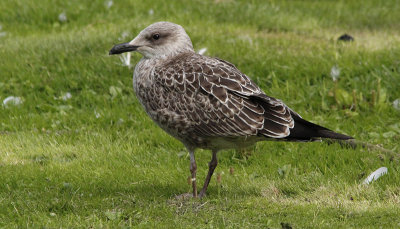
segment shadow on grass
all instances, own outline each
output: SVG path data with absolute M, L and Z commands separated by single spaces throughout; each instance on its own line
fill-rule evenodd
M 167 200 L 172 199 L 179 195 L 186 193 L 192 193 L 192 188 L 188 185 L 182 185 L 177 183 L 173 183 L 169 184 L 156 182 L 151 183 L 146 181 L 129 184 L 126 184 L 122 186 L 105 187 L 100 184 L 93 185 L 98 188 L 93 188 L 87 187 L 82 191 L 90 193 L 96 198 L 102 198 L 117 195 L 129 196 L 132 195 L 136 198 L 142 200 Z M 206 199 L 215 199 L 228 197 L 233 198 L 244 198 L 261 196 L 260 189 L 253 187 L 244 187 L 237 188 L 233 186 L 232 187 L 226 186 L 223 187 L 211 184 L 207 191 Z M 199 190 L 201 188 L 199 185 Z

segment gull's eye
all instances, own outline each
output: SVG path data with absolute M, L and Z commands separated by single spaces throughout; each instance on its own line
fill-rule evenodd
M 154 40 L 158 40 L 160 37 L 161 36 L 157 33 L 152 36 L 152 37 Z

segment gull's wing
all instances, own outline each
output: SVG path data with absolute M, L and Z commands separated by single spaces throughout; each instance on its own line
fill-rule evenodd
M 280 100 L 265 95 L 260 88 L 245 75 L 238 70 L 234 65 L 219 59 L 190 53 L 179 55 L 161 65 L 156 67 L 153 73 L 154 80 L 164 89 L 158 96 L 159 110 L 165 112 L 172 113 L 180 119 L 183 123 L 171 122 L 175 127 L 183 125 L 195 132 L 197 136 L 209 137 L 264 136 L 274 138 L 283 138 L 289 136 L 290 128 L 294 127 L 293 112 Z

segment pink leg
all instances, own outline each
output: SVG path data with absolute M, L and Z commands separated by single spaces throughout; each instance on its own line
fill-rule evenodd
M 212 159 L 209 163 L 209 170 L 203 187 L 199 195 L 200 198 L 204 197 L 210 181 L 214 171 L 217 166 L 218 162 L 217 157 L 217 151 L 213 151 L 212 154 Z

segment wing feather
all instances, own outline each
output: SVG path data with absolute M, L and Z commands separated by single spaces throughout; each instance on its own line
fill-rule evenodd
M 294 122 L 290 110 L 282 101 L 265 95 L 263 91 L 244 74 L 239 71 L 233 64 L 216 58 L 212 58 L 195 54 L 189 55 L 185 54 L 163 65 L 157 67 L 155 71 L 156 78 L 167 91 L 175 91 L 174 95 L 180 98 L 174 108 L 180 110 L 180 115 L 184 116 L 191 124 L 191 129 L 200 136 L 207 137 L 256 136 L 261 135 L 273 138 L 282 138 L 290 135 L 290 128 L 293 128 Z M 168 101 L 174 101 L 173 97 Z

